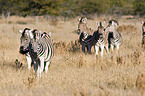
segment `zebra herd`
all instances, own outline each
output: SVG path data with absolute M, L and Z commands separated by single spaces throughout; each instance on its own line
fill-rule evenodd
M 122 37 L 121 35 L 117 30 L 118 22 L 114 20 L 110 20 L 108 25 L 105 29 L 105 21 L 101 22 L 99 22 L 97 21 L 96 23 L 98 27 L 99 28 L 95 31 L 92 31 L 90 27 L 89 29 L 87 26 L 87 19 L 83 17 L 79 20 L 79 21 L 77 33 L 80 34 L 79 40 L 82 46 L 82 51 L 85 52 L 85 47 L 86 47 L 89 54 L 91 53 L 91 50 L 92 46 L 95 46 L 96 55 L 98 56 L 98 52 L 100 47 L 101 49 L 101 57 L 103 57 L 103 53 L 104 47 L 109 55 L 110 54 L 109 51 L 110 46 L 112 50 L 112 52 L 115 46 L 118 52 L 119 48 L 120 44 L 121 46 L 123 39 L 122 41 Z
M 45 70 L 46 74 L 47 73 L 49 64 L 50 64 L 50 60 L 52 59 L 54 54 L 54 50 L 53 43 L 51 37 L 51 31 L 48 35 L 46 32 L 42 32 L 35 29 L 33 29 L 26 28 L 22 31 L 23 30 L 19 30 L 20 34 L 21 32 L 21 39 L 20 37 L 21 44 L 19 53 L 27 55 L 26 56 L 26 57 L 28 65 L 28 70 L 30 70 L 31 66 L 32 63 L 34 66 L 35 73 L 37 73 L 37 76 L 41 76 L 41 73 Z M 108 54 L 110 54 L 109 49 L 111 48 L 113 52 L 115 46 L 118 52 L 119 48 L 119 46 L 122 44 L 123 40 L 121 35 L 120 32 L 117 31 L 118 22 L 114 20 L 110 20 L 108 23 L 107 27 L 105 29 L 105 21 L 101 22 L 96 21 L 97 29 L 95 31 L 90 28 L 88 28 L 87 23 L 87 18 L 82 17 L 79 21 L 77 32 L 79 35 L 79 41 L 82 46 L 82 50 L 84 53 L 87 47 L 87 53 L 91 54 L 91 49 L 93 45 L 94 47 L 96 52 L 96 56 L 98 56 L 99 47 L 101 50 L 101 57 L 103 57 L 103 53 L 104 49 L 105 48 Z M 142 43 L 144 46 L 145 40 L 145 24 L 142 20 L 142 26 L 143 36 Z

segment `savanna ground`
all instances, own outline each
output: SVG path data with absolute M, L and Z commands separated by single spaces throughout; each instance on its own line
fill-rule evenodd
M 104 52 L 104 59 L 97 59 L 95 56 L 94 50 L 92 49 L 93 54 L 91 55 L 85 54 L 80 51 L 72 51 L 70 42 L 73 42 L 78 39 L 78 35 L 74 32 L 77 28 L 78 22 L 78 18 L 66 20 L 66 21 L 60 19 L 56 21 L 57 20 L 49 20 L 41 19 L 36 23 L 34 18 L 30 17 L 25 18 L 19 17 L 10 17 L 8 20 L 0 19 L 0 80 L 0 95 L 3 96 L 64 96 L 134 96 L 145 95 L 140 87 L 136 87 L 136 81 L 139 74 L 145 72 L 145 52 L 141 46 L 141 25 L 140 21 L 143 19 L 126 19 L 124 18 L 118 19 L 119 25 L 119 29 L 122 35 L 123 39 L 123 43 L 120 47 L 120 50 L 117 54 L 115 51 L 111 53 L 111 56 L 108 56 L 106 52 Z M 34 28 L 42 31 L 46 31 L 47 33 L 51 31 L 52 33 L 53 42 L 57 43 L 61 41 L 61 45 L 57 45 L 60 47 L 55 48 L 55 53 L 54 57 L 51 62 L 48 73 L 42 73 L 42 77 L 38 81 L 33 68 L 29 72 L 27 69 L 27 64 L 25 56 L 24 56 L 19 53 L 20 39 L 21 34 L 17 30 L 22 29 L 27 28 L 25 27 Z M 101 21 L 105 19 L 107 23 L 109 18 L 105 17 L 100 18 L 88 19 L 88 26 L 93 29 L 97 29 L 96 20 Z M 18 62 L 22 63 L 22 67 L 15 63 L 16 59 L 18 59 Z M 65 45 L 61 47 L 62 43 Z

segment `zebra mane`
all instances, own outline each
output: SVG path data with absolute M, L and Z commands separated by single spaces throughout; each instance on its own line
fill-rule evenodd
M 36 29 L 35 28 L 32 32 L 34 40 L 36 40 L 37 36 L 37 32 L 39 34 L 38 30 Z
M 107 23 L 112 24 L 112 22 L 114 22 L 118 25 L 120 24 L 115 20 L 111 20 Z
M 29 28 L 25 28 L 23 32 L 22 31 L 22 36 L 24 36 L 26 32 L 26 30 L 31 30 Z

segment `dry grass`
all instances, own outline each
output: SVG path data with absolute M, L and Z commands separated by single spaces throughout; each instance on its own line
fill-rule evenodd
M 123 37 L 123 43 L 120 48 L 120 50 L 117 54 L 115 51 L 111 53 L 111 56 L 107 56 L 105 51 L 103 59 L 96 59 L 94 52 L 92 55 L 84 54 L 79 50 L 79 45 L 75 45 L 74 42 L 78 39 L 78 35 L 74 32 L 77 28 L 78 23 L 77 19 L 73 19 L 66 21 L 57 20 L 52 25 L 52 21 L 39 20 L 36 24 L 34 19 L 30 17 L 28 18 L 12 17 L 7 21 L 1 19 L 0 28 L 0 88 L 0 92 L 1 96 L 40 96 L 38 95 L 47 96 L 134 96 L 145 95 L 144 90 L 140 91 L 141 87 L 138 88 L 138 86 L 145 86 L 143 85 L 136 85 L 136 82 L 144 82 L 142 78 L 141 79 L 137 79 L 140 74 L 145 72 L 145 53 L 141 46 L 141 27 L 140 20 L 134 20 L 119 19 L 118 21 L 121 27 L 120 26 L 121 33 Z M 20 36 L 19 29 L 24 29 L 25 27 L 34 28 L 47 32 L 51 31 L 55 47 L 55 55 L 52 61 L 49 69 L 48 74 L 43 73 L 41 79 L 38 81 L 32 68 L 29 73 L 27 69 L 27 63 L 24 55 L 19 54 Z M 96 20 L 101 20 L 99 18 L 92 20 L 88 20 L 88 26 L 92 28 L 92 29 L 96 29 Z M 128 28 L 125 26 L 130 26 Z

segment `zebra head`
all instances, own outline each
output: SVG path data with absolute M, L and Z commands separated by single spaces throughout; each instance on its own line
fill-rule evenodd
M 79 35 L 83 32 L 84 34 L 87 30 L 87 25 L 82 23 L 79 23 L 78 26 L 77 34 Z
M 87 18 L 85 17 L 81 17 L 81 19 L 79 19 L 80 24 L 81 23 L 85 23 L 83 24 L 87 23 Z
M 20 34 L 21 32 L 20 42 L 21 40 L 20 51 L 18 51 L 22 54 L 24 54 L 28 53 L 28 48 L 30 40 L 30 36 L 32 38 L 33 35 L 31 33 L 32 30 L 28 28 L 26 28 L 22 31 L 23 30 L 19 30 Z
M 98 27 L 98 32 L 101 34 L 105 33 L 104 32 L 105 21 L 101 22 L 99 22 L 97 21 L 96 23 Z
M 117 30 L 118 22 L 115 20 L 110 20 L 108 25 L 105 29 L 105 32 L 113 32 Z
M 77 33 L 79 36 L 83 31 L 84 33 L 87 29 L 87 18 L 81 17 L 83 18 L 79 19 L 79 21 Z

